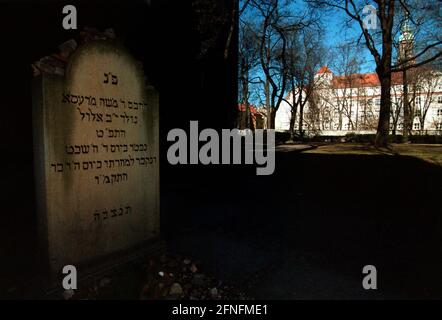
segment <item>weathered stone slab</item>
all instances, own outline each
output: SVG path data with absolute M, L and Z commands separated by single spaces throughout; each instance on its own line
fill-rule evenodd
M 136 61 L 121 47 L 106 41 L 94 41 L 79 47 L 69 61 L 64 77 L 43 75 L 35 79 L 33 86 L 34 143 L 39 225 L 40 235 L 48 251 L 51 269 L 58 273 L 64 265 L 87 262 L 150 240 L 159 235 L 159 198 L 158 95 L 153 88 L 145 86 L 143 71 Z

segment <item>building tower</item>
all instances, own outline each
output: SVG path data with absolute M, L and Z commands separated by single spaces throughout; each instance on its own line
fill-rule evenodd
M 316 74 L 315 73 L 314 79 L 315 83 L 320 86 L 324 86 L 326 87 L 331 85 L 333 78 L 333 72 L 326 66 L 322 66 Z
M 407 15 L 401 27 L 401 33 L 399 38 L 398 55 L 398 63 L 411 59 L 414 55 L 414 37 L 410 23 L 408 15 Z M 408 65 L 416 63 L 414 60 L 411 60 L 406 63 Z
M 401 27 L 401 33 L 399 38 L 398 53 L 398 64 L 403 63 L 403 66 L 409 66 L 415 64 L 414 55 L 414 36 L 410 25 L 408 13 Z M 408 89 L 407 71 L 406 69 L 402 72 L 403 90 L 403 95 L 402 99 L 403 103 L 403 114 L 402 133 L 404 141 L 408 141 L 408 136 L 413 128 L 414 119 L 412 117 L 409 100 Z

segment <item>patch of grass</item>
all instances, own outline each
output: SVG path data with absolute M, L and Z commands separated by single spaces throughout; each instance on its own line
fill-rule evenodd
M 410 156 L 418 158 L 428 162 L 442 166 L 442 144 L 395 144 L 393 146 L 393 150 L 400 155 L 405 156 Z
M 305 151 L 304 153 L 319 154 L 328 154 L 351 155 L 374 155 L 409 156 L 421 159 L 430 163 L 442 166 L 442 144 L 392 144 L 390 150 L 384 149 L 376 149 L 373 145 L 369 144 L 347 143 L 339 143 L 335 144 L 329 144 L 320 146 L 315 149 Z
M 309 150 L 304 153 L 320 154 L 329 154 L 350 155 L 368 155 L 391 154 L 395 154 L 392 152 L 385 152 L 381 150 L 376 149 L 375 147 L 370 144 L 354 143 L 337 143 L 333 144 L 328 144 L 319 146 L 315 149 Z

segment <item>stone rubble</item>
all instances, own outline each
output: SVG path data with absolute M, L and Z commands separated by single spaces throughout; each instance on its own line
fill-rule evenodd
M 70 56 L 77 49 L 78 45 L 77 40 L 71 39 L 58 46 L 59 52 L 46 56 L 31 64 L 33 75 L 35 77 L 43 74 L 64 76 L 66 66 Z M 112 40 L 116 38 L 114 30 L 110 28 L 102 32 L 94 28 L 87 28 L 80 32 L 80 44 L 95 40 Z
M 192 261 L 188 258 L 184 259 L 178 256 L 167 255 L 163 255 L 157 258 L 151 258 L 146 264 L 136 267 L 140 269 L 136 278 L 132 280 L 139 284 L 139 293 L 132 292 L 128 295 L 137 295 L 140 300 L 252 300 L 237 288 L 222 283 L 211 276 L 200 272 L 202 266 L 197 262 Z M 115 299 L 115 293 L 119 291 L 126 281 L 122 281 L 114 280 L 112 275 L 109 275 L 96 282 L 99 284 L 92 285 L 86 290 L 77 290 L 74 295 L 65 294 L 67 299 Z M 121 273 L 126 275 L 128 271 L 122 271 Z M 125 293 L 118 295 L 125 296 Z

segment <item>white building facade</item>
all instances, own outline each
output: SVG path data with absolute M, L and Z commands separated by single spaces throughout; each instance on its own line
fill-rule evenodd
M 346 76 L 336 76 L 326 67 L 322 67 L 315 78 L 316 83 L 314 92 L 305 104 L 303 118 L 303 128 L 307 134 L 334 135 L 340 136 L 352 132 L 363 134 L 368 134 L 376 132 L 381 101 L 379 80 L 376 74 L 354 74 Z M 412 132 L 416 134 L 440 134 L 442 129 L 442 73 L 430 70 L 416 69 L 411 76 L 413 80 L 408 83 L 408 99 L 413 120 L 412 127 Z M 403 110 L 404 90 L 402 73 L 393 73 L 391 93 L 392 101 L 392 108 L 390 116 L 390 128 L 393 133 L 399 133 L 403 128 Z M 287 98 L 290 103 L 283 101 L 276 114 L 275 127 L 276 131 L 288 131 L 290 127 L 290 122 L 292 115 L 293 96 L 291 92 Z M 298 107 L 294 127 L 299 130 L 299 105 Z
M 315 76 L 313 87 L 304 107 L 303 118 L 303 129 L 307 135 L 343 136 L 351 132 L 362 134 L 374 134 L 377 128 L 381 99 L 381 91 L 379 79 L 376 73 L 336 75 L 325 65 L 319 70 Z M 406 99 L 404 91 L 404 72 L 397 72 L 392 74 L 390 126 L 392 134 L 401 133 L 403 126 L 403 101 L 407 99 L 409 104 L 412 134 L 442 134 L 442 72 L 426 67 L 420 67 L 407 70 L 406 81 L 408 91 Z M 298 94 L 307 95 L 303 92 L 294 94 L 289 93 L 286 100 L 282 102 L 276 114 L 275 127 L 276 131 L 289 131 L 291 119 L 294 113 L 294 127 L 299 133 L 300 107 L 293 108 L 293 100 L 298 101 Z M 399 42 L 399 59 L 407 59 L 412 55 L 414 39 L 409 27 L 405 23 Z

